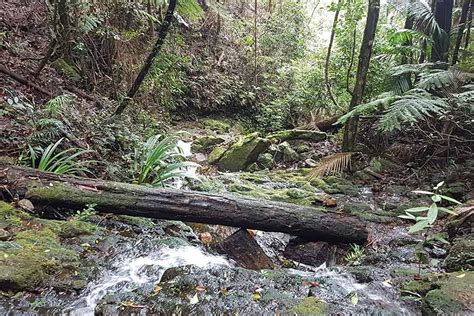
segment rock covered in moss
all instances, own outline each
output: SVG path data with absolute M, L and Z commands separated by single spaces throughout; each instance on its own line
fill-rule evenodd
M 231 129 L 231 125 L 228 123 L 222 120 L 212 119 L 205 119 L 203 120 L 202 121 L 202 125 L 207 129 L 217 132 L 227 132 Z
M 259 137 L 257 133 L 248 135 L 236 143 L 231 146 L 222 156 L 219 160 L 218 164 L 219 170 L 224 171 L 231 171 L 233 172 L 241 170 L 245 170 L 248 166 L 257 161 L 258 156 L 267 149 L 270 145 L 270 141 L 267 139 Z
M 207 135 L 209 136 L 204 136 L 199 138 L 192 143 L 192 149 L 193 151 L 204 152 L 211 150 L 213 147 L 226 141 L 223 137 Z
M 217 162 L 222 156 L 225 152 L 226 152 L 227 148 L 221 147 L 215 147 L 208 156 L 208 162 L 211 164 L 213 164 Z
M 319 131 L 311 130 L 303 130 L 293 129 L 291 130 L 285 130 L 276 132 L 267 136 L 267 138 L 277 142 L 280 142 L 292 140 L 304 140 L 314 142 L 319 142 L 327 139 L 327 134 L 323 132 Z
M 291 146 L 288 142 L 284 142 L 279 145 L 279 148 L 282 153 L 282 157 L 284 162 L 289 162 L 293 161 L 298 160 L 299 156 L 298 154 Z
M 270 169 L 273 165 L 274 161 L 273 155 L 272 154 L 267 152 L 268 153 L 263 153 L 259 155 L 258 159 L 258 163 L 264 168 Z
M 330 306 L 329 304 L 315 297 L 311 296 L 303 299 L 298 304 L 291 308 L 290 312 L 297 315 L 326 315 L 329 310 Z
M 455 241 L 453 244 L 445 261 L 446 270 L 449 271 L 470 270 L 474 270 L 474 239 L 470 238 L 463 238 Z

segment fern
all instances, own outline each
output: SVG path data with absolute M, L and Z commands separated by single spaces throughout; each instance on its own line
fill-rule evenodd
M 69 105 L 72 101 L 72 97 L 68 95 L 59 95 L 49 100 L 45 105 L 45 109 L 44 109 L 46 113 L 52 116 L 56 116 L 62 113 L 63 110 L 65 106 Z
M 426 90 L 443 90 L 454 91 L 458 89 L 462 84 L 468 80 L 469 75 L 460 71 L 453 69 L 447 70 L 433 70 L 430 72 L 422 73 L 420 76 L 420 80 L 416 86 L 419 88 Z
M 377 99 L 370 102 L 361 104 L 357 106 L 352 110 L 339 118 L 339 120 L 334 124 L 343 124 L 350 118 L 355 116 L 366 115 L 373 113 L 380 110 L 386 109 L 389 105 L 395 101 L 397 97 L 391 93 L 387 92 L 380 95 Z
M 443 114 L 448 104 L 443 99 L 431 97 L 426 91 L 418 89 L 413 89 L 406 94 L 397 98 L 390 106 L 381 118 L 379 122 L 379 128 L 385 132 L 390 132 L 397 129 L 400 129 L 404 123 L 415 123 L 428 117 L 432 117 L 433 114 Z
M 338 174 L 342 172 L 351 168 L 351 158 L 354 153 L 348 152 L 344 152 L 342 153 L 338 153 L 322 158 L 318 164 L 309 174 L 309 178 L 321 177 L 327 174 Z
M 427 34 L 431 35 L 436 33 L 440 34 L 445 33 L 440 27 L 436 21 L 435 17 L 430 8 L 426 3 L 422 2 L 414 2 L 408 6 L 408 14 L 414 21 L 414 25 L 416 29 Z

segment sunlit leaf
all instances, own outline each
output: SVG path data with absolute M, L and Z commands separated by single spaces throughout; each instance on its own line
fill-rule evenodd
M 422 220 L 418 222 L 417 223 L 410 227 L 409 232 L 410 233 L 412 234 L 420 231 L 424 229 L 429 226 L 428 220 Z
M 427 219 L 429 224 L 433 224 L 436 220 L 438 215 L 438 207 L 436 203 L 433 203 L 430 207 L 427 214 Z

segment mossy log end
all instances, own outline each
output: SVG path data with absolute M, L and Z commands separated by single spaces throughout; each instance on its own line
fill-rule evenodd
M 368 235 L 364 222 L 353 216 L 331 212 L 309 207 L 303 207 L 292 204 L 227 195 L 220 195 L 180 190 L 151 188 L 144 186 L 54 174 L 23 167 L 0 164 L 0 188 L 6 193 L 29 199 L 38 208 L 47 206 L 57 209 L 81 209 L 86 204 L 95 203 L 97 211 L 134 216 L 215 224 L 269 231 L 283 232 L 313 240 L 320 240 L 335 243 L 365 243 Z

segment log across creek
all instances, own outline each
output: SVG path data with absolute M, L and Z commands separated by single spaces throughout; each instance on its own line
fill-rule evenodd
M 213 194 L 183 190 L 152 188 L 145 186 L 48 173 L 29 168 L 0 163 L 0 189 L 4 198 L 14 196 L 30 200 L 35 207 L 35 211 L 47 207 L 60 211 L 81 209 L 87 204 L 96 203 L 96 211 L 116 214 L 211 224 L 216 224 L 267 231 L 282 232 L 312 240 L 325 241 L 333 243 L 363 243 L 367 241 L 368 233 L 364 222 L 353 216 L 311 207 L 305 207 L 292 204 L 230 195 Z

